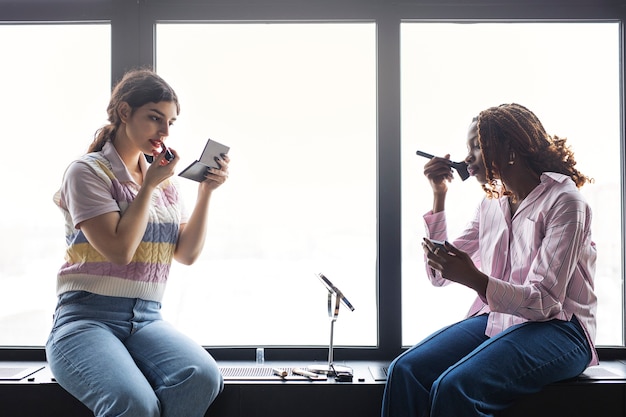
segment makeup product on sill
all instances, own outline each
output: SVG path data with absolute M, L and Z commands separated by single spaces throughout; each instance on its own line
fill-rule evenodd
M 310 379 L 316 379 L 320 376 L 319 375 L 313 372 L 308 371 L 300 368 L 293 368 L 292 371 L 293 374 L 304 376 Z

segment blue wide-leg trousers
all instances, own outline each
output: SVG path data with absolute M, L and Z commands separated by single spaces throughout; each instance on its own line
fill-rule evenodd
M 591 350 L 583 329 L 574 317 L 571 321 L 553 320 L 542 322 L 529 322 L 513 326 L 491 338 L 484 334 L 488 315 L 469 318 L 440 330 L 397 357 L 390 366 L 382 404 L 382 417 L 474 417 L 491 416 L 511 405 L 514 400 L 525 394 L 537 392 L 546 385 L 558 381 L 575 377 L 585 370 L 591 359 Z

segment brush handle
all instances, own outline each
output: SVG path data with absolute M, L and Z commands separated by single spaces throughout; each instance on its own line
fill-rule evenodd
M 431 159 L 435 156 L 428 153 L 418 150 L 416 152 L 417 155 L 425 157 L 429 159 Z
M 417 155 L 430 159 L 434 158 L 435 156 L 431 154 L 418 150 L 416 152 Z M 457 162 L 449 161 L 448 162 L 449 165 L 454 167 Z

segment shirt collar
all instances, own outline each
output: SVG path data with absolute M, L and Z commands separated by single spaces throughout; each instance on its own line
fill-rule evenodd
M 562 174 L 554 172 L 543 172 L 541 176 L 541 182 L 543 183 L 544 181 L 551 180 L 561 183 L 565 182 L 567 179 L 571 179 L 569 176 Z
M 545 192 L 557 183 L 563 183 L 572 179 L 569 176 L 554 172 L 543 172 L 540 177 L 540 182 L 523 201 L 516 213 L 520 212 L 522 208 L 538 199 Z M 509 207 L 508 198 L 503 196 L 500 199 L 500 204 L 503 209 Z
M 121 182 L 135 182 L 111 141 L 109 140 L 105 142 L 102 151 L 104 156 L 109 160 L 111 164 L 111 168 L 116 178 Z M 145 158 L 140 158 L 139 162 L 142 174 L 146 172 L 148 166 L 147 162 Z

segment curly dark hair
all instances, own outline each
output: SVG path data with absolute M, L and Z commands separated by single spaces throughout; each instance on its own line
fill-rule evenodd
M 573 151 L 566 143 L 566 138 L 549 135 L 536 115 L 526 107 L 516 103 L 510 103 L 489 108 L 480 112 L 477 118 L 478 141 L 481 149 L 486 171 L 487 182 L 483 187 L 489 197 L 499 197 L 499 195 L 511 195 L 510 191 L 506 190 L 503 184 L 499 184 L 494 174 L 498 169 L 498 161 L 502 161 L 502 155 L 509 155 L 511 151 L 517 156 L 522 158 L 539 177 L 544 172 L 554 172 L 569 176 L 574 182 L 578 188 L 593 180 L 577 170 Z
M 177 114 L 180 113 L 180 106 L 177 95 L 171 86 L 162 78 L 149 68 L 140 68 L 131 70 L 125 73 L 121 80 L 118 81 L 113 90 L 107 110 L 109 123 L 96 131 L 93 141 L 88 148 L 88 152 L 93 152 L 100 151 L 103 147 L 105 142 L 114 138 L 121 121 L 117 111 L 120 103 L 125 102 L 130 106 L 133 112 L 138 108 L 150 102 L 157 103 L 163 101 L 172 102 L 176 104 Z

